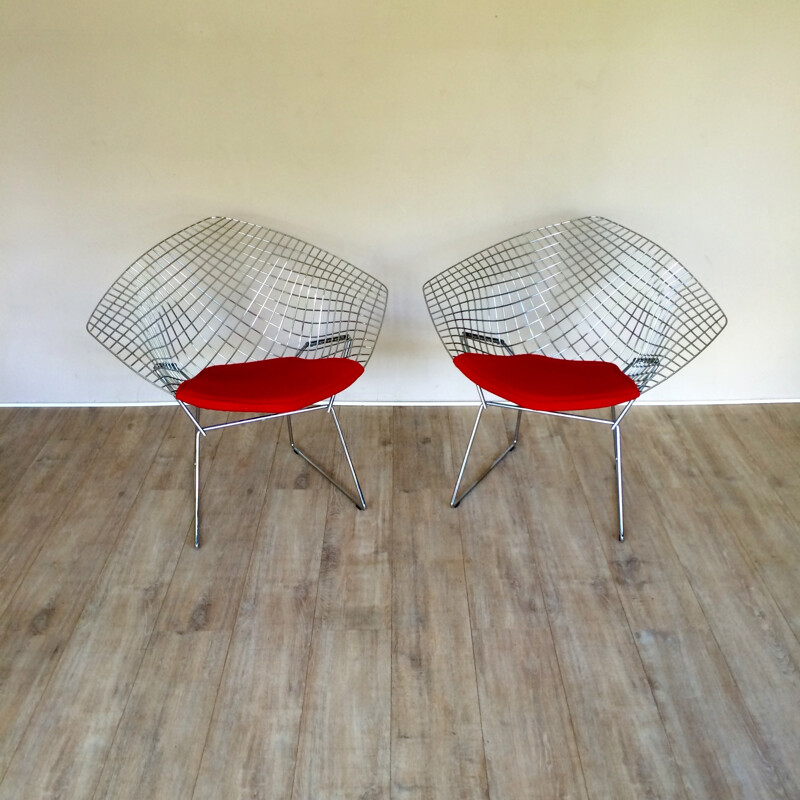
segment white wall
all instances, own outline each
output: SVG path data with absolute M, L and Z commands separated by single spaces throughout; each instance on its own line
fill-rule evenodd
M 390 287 L 390 303 L 382 336 L 365 376 L 341 399 L 390 402 L 472 400 L 473 390 L 448 361 L 425 312 L 420 285 L 432 274 L 493 242 L 530 228 L 584 214 L 606 215 L 657 240 L 688 266 L 720 302 L 731 321 L 723 334 L 700 358 L 648 397 L 659 400 L 800 399 L 800 223 L 800 3 L 792 0 L 511 0 L 444 2 L 433 0 L 243 0 L 228 4 L 203 0 L 27 0 L 0 4 L 0 403 L 142 401 L 166 398 L 114 360 L 83 329 L 94 304 L 120 271 L 160 238 L 202 217 L 220 213 L 268 225 L 317 243 L 376 275 Z

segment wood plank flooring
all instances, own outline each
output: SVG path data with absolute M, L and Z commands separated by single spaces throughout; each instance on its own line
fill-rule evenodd
M 289 449 L 285 425 L 264 422 L 209 435 L 203 443 L 200 551 L 193 549 L 193 433 L 180 409 L 0 409 L 0 798 L 207 798 L 443 800 L 557 798 L 800 798 L 800 405 L 634 408 L 623 426 L 627 541 L 616 542 L 612 441 L 605 427 L 531 415 L 523 417 L 519 447 L 455 511 L 447 505 L 474 414 L 471 408 L 341 408 L 340 416 L 368 500 L 361 512 Z M 296 420 L 299 445 L 345 476 L 332 421 L 322 412 Z M 472 472 L 504 448 L 515 420 L 495 409 L 485 414 L 476 440 Z

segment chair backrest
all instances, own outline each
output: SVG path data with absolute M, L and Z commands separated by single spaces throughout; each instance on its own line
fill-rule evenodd
M 621 225 L 599 217 L 587 217 L 538 229 L 493 245 L 443 271 L 425 284 L 424 293 L 430 316 L 448 353 L 453 357 L 464 352 L 508 353 L 526 352 L 570 359 L 613 361 L 645 391 L 654 387 L 697 356 L 723 330 L 727 319 L 716 302 L 682 265 L 658 245 Z
M 324 250 L 277 231 L 230 218 L 214 217 L 199 221 L 169 237 L 143 254 L 118 278 L 97 305 L 87 324 L 88 331 L 120 360 L 150 382 L 174 394 L 179 384 L 208 366 L 294 355 L 306 358 L 346 356 L 364 365 L 370 359 L 385 313 L 387 288 L 373 277 Z

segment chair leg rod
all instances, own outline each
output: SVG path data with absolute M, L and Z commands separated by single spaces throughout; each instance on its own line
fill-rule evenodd
M 301 457 L 347 497 L 361 510 L 366 509 L 366 502 L 346 443 L 334 408 L 330 407 L 330 412 L 333 418 L 357 492 L 357 497 L 345 488 L 320 466 L 298 447 L 294 441 L 293 431 L 290 418 L 287 417 L 291 449 Z
M 331 404 L 330 413 L 333 418 L 346 458 L 358 495 L 360 502 L 355 504 L 362 510 L 366 509 L 366 503 L 346 442 L 334 407 Z
M 522 413 L 522 409 L 518 409 L 514 435 L 511 444 L 510 449 L 514 448 L 518 442 Z
M 615 452 L 615 461 L 617 489 L 618 509 L 619 537 L 620 542 L 624 541 L 623 503 L 623 491 L 620 428 L 618 426 L 613 428 Z
M 464 456 L 450 503 L 451 507 L 456 507 L 466 495 L 479 481 L 477 481 L 457 499 L 458 490 L 460 486 L 471 450 L 478 427 L 484 409 L 484 405 L 479 406 L 477 414 Z
M 199 474 L 200 450 L 200 438 L 203 430 L 198 429 L 195 434 L 195 523 L 195 548 L 199 549 L 199 493 L 200 489 Z
M 484 408 L 480 405 L 460 470 L 450 503 L 451 507 L 457 507 L 463 500 L 502 460 L 506 455 L 514 449 L 518 441 L 519 435 L 520 423 L 522 411 L 518 411 L 514 435 L 512 440 L 508 446 L 474 482 L 459 495 L 457 494 L 462 481 L 478 427 Z

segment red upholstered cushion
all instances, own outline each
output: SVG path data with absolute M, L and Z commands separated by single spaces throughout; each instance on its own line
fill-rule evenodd
M 205 409 L 259 413 L 279 413 L 295 411 L 328 398 L 350 386 L 365 370 L 357 361 L 344 358 L 303 359 L 298 357 L 284 357 L 258 361 L 209 366 L 177 388 L 176 397 L 185 403 Z
M 454 357 L 454 363 L 462 373 L 483 389 L 523 407 L 543 411 L 566 411 L 607 407 L 623 403 L 636 398 L 640 393 L 635 383 L 614 364 L 607 362 L 558 359 L 535 354 L 499 355 L 465 353 Z

